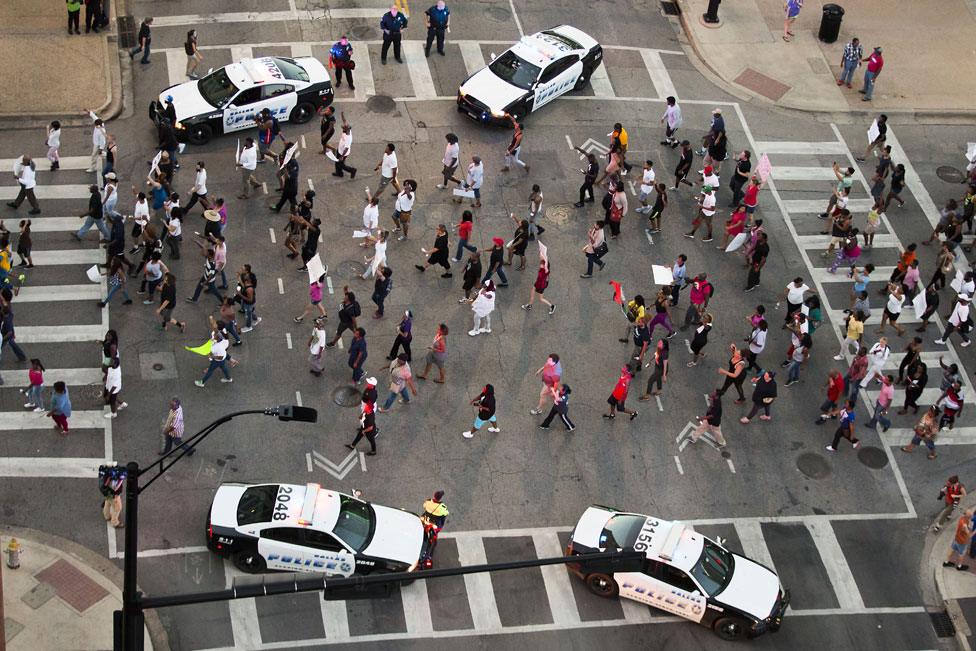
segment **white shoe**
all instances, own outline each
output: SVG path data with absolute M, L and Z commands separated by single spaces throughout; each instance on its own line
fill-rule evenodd
M 118 417 L 117 416 L 117 414 L 111 412 L 107 412 L 109 413 L 104 414 L 104 418 L 110 419 Z
M 458 258 L 451 258 L 451 262 L 458 263 L 456 262 L 460 262 L 460 259 Z
M 253 322 L 254 327 L 262 321 L 262 317 L 258 316 Z
M 24 404 L 24 408 L 28 409 L 32 409 L 35 407 L 34 403 L 29 403 L 29 402 Z
M 539 415 L 543 412 L 541 410 L 535 409 L 531 409 L 530 412 L 530 414 L 535 415 Z
M 120 411 L 124 409 L 128 406 L 126 402 L 122 402 L 118 407 L 118 411 Z
M 244 327 L 239 331 L 242 333 L 248 333 L 252 331 L 253 329 L 253 327 Z
M 962 347 L 967 347 L 971 344 L 971 340 L 968 340 L 963 342 L 959 345 Z
M 492 332 L 490 328 L 482 328 L 478 331 L 481 333 L 489 334 Z
M 488 431 L 493 433 L 497 433 L 500 432 L 500 428 L 498 427 L 488 427 Z
M 834 360 L 840 361 L 844 359 L 844 358 L 843 354 L 838 354 L 833 357 Z
M 44 412 L 45 410 L 44 408 L 37 406 L 39 407 L 34 407 L 33 410 L 35 412 Z
M 933 342 L 937 344 L 944 345 L 945 343 L 945 341 L 941 339 L 937 339 Z
M 233 382 L 233 378 L 221 378 L 220 381 L 224 383 L 231 383 Z
M 474 434 L 470 431 L 465 431 L 461 433 L 463 437 L 468 439 L 473 438 Z
M 439 189 L 443 189 L 447 187 L 446 185 L 442 184 L 438 184 L 435 186 Z
M 470 331 L 467 333 L 471 336 L 477 336 L 481 331 L 482 330 L 477 330 L 475 329 Z

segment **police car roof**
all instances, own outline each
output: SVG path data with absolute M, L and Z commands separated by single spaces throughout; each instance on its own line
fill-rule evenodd
M 647 558 L 655 560 L 659 560 L 685 571 L 689 571 L 700 558 L 704 544 L 704 537 L 691 527 L 682 523 L 661 521 L 647 550 Z
M 310 483 L 305 485 L 289 485 L 293 490 L 295 497 L 295 502 L 288 512 L 288 521 L 322 531 L 331 532 L 337 523 L 340 511 L 342 493 L 322 488 L 317 483 Z
M 247 86 L 278 82 L 287 81 L 277 64 L 274 57 L 261 57 L 259 58 L 243 58 L 236 64 L 228 65 L 228 70 L 232 67 L 237 66 L 239 73 Z M 237 82 L 237 77 L 231 77 L 232 81 Z M 227 76 L 231 76 L 229 70 Z
M 239 88 L 247 88 L 255 85 L 255 81 L 248 72 L 244 64 L 247 59 L 242 60 L 242 61 L 230 64 L 225 67 L 225 73 L 232 83 Z

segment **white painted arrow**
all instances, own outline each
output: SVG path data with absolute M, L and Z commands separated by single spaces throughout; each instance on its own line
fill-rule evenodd
M 311 454 L 313 463 L 327 472 L 338 480 L 342 480 L 357 464 L 357 455 L 356 451 L 351 451 L 342 461 L 337 464 L 333 463 L 329 459 L 313 450 Z
M 592 153 L 597 152 L 602 155 L 606 155 L 609 151 L 608 147 L 590 138 L 589 138 L 579 147 L 588 153 Z

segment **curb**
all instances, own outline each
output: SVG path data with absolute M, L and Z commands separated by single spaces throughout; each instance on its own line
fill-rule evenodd
M 969 651 L 970 646 L 967 638 L 973 633 L 955 598 L 946 595 L 946 591 L 942 561 L 948 551 L 948 541 L 954 536 L 953 519 L 934 536 L 928 535 L 935 523 L 935 519 L 926 529 L 927 551 L 923 551 L 920 577 L 923 581 L 934 580 L 935 598 L 939 608 L 944 608 L 952 621 L 956 631 L 955 638 L 961 650 Z M 960 513 L 969 508 L 976 507 L 976 493 L 964 495 L 955 512 Z
M 690 28 L 688 21 L 694 19 L 687 5 L 688 0 L 674 0 L 680 9 L 681 41 L 695 56 L 688 55 L 689 61 L 705 76 L 727 93 L 744 102 L 755 102 L 771 109 L 779 109 L 785 113 L 799 113 L 803 115 L 831 116 L 835 113 L 788 102 L 774 102 L 760 95 L 752 93 L 720 75 L 703 55 L 699 45 Z M 837 115 L 843 115 L 844 119 L 859 118 L 874 119 L 880 111 L 888 114 L 892 124 L 943 124 L 948 121 L 969 125 L 976 115 L 976 110 L 945 109 L 947 110 L 929 109 L 916 110 L 912 109 L 889 108 L 875 105 L 870 110 L 852 109 L 835 111 Z
M 84 546 L 59 536 L 29 528 L 5 525 L 0 525 L 0 535 L 34 541 L 55 549 L 98 572 L 114 584 L 121 592 L 123 584 L 123 571 L 111 561 Z M 145 610 L 145 622 L 154 651 L 171 651 L 168 636 L 158 615 L 155 610 Z

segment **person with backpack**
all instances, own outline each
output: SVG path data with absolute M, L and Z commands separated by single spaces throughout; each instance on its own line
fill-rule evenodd
M 200 77 L 194 72 L 203 58 L 199 50 L 197 42 L 197 35 L 195 29 L 190 29 L 187 34 L 187 39 L 184 44 L 185 52 L 187 56 L 186 75 L 189 79 L 197 80 Z
M 707 279 L 706 273 L 701 273 L 691 282 L 690 299 L 690 304 L 686 312 L 684 324 L 679 329 L 686 330 L 692 325 L 697 325 L 701 323 L 702 316 L 707 308 L 708 304 L 714 293 L 714 288 Z
M 344 70 L 348 86 L 351 90 L 355 90 L 352 71 L 355 69 L 355 63 L 352 59 L 353 48 L 349 42 L 347 37 L 344 33 L 338 42 L 332 45 L 329 52 L 329 66 L 335 69 L 336 78 L 335 87 L 341 87 L 342 83 L 342 76 Z

